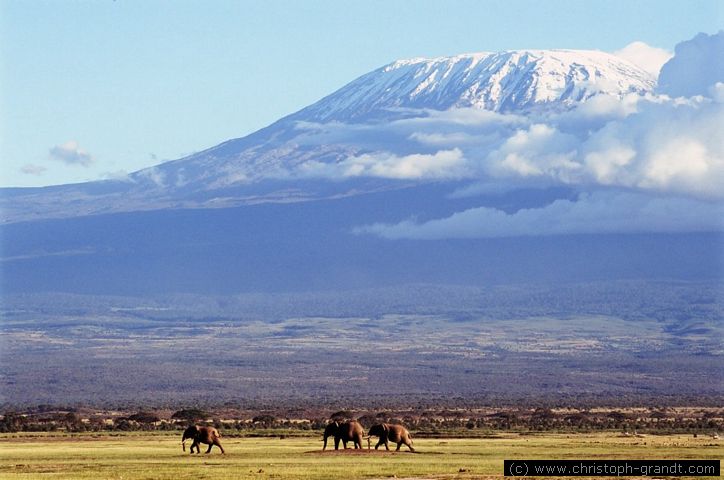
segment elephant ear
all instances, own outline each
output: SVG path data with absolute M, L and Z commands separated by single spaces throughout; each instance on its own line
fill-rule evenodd
M 388 435 L 389 433 L 389 425 L 387 423 L 383 423 L 383 428 L 385 435 Z

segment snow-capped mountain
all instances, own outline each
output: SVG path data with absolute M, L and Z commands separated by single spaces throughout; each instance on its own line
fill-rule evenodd
M 30 214 L 34 218 L 83 215 L 92 213 L 192 207 L 214 208 L 261 202 L 296 201 L 319 197 L 319 193 L 298 186 L 309 174 L 342 164 L 349 159 L 376 152 L 394 155 L 432 154 L 439 148 L 413 141 L 408 133 L 361 130 L 354 125 L 379 125 L 402 118 L 425 117 L 431 112 L 459 108 L 521 114 L 568 110 L 598 95 L 618 97 L 633 93 L 642 94 L 653 91 L 656 82 L 648 73 L 620 58 L 600 51 L 556 50 L 528 50 L 494 53 L 477 53 L 430 59 L 413 59 L 396 61 L 362 76 L 317 102 L 243 138 L 234 139 L 184 158 L 132 173 L 125 180 L 8 191 L 2 200 L 4 221 L 16 221 Z M 379 188 L 379 178 L 360 178 L 365 186 L 355 185 L 353 191 Z M 277 182 L 270 190 L 258 184 L 271 180 Z M 279 179 L 297 181 L 278 185 Z M 336 134 L 327 134 L 326 128 L 335 129 Z M 349 125 L 345 132 L 340 133 L 340 126 Z M 332 192 L 333 195 L 344 195 L 348 192 Z M 365 165 L 353 165 L 352 170 Z
M 600 51 L 570 50 L 524 50 L 493 53 L 477 53 L 429 59 L 419 58 L 397 61 L 362 76 L 329 96 L 299 112 L 297 116 L 306 120 L 323 121 L 339 121 L 360 120 L 373 113 L 395 108 L 420 108 L 444 110 L 454 107 L 470 107 L 495 111 L 512 112 L 543 106 L 559 108 L 569 107 L 598 94 L 621 96 L 628 93 L 645 93 L 653 90 L 656 80 L 640 68 L 616 56 Z
M 333 164 L 352 156 L 376 150 L 394 150 L 401 145 L 379 145 L 374 149 L 355 138 L 336 138 L 330 141 L 309 141 L 297 127 L 300 122 L 319 123 L 377 123 L 401 118 L 425 115 L 428 110 L 444 111 L 453 108 L 469 108 L 502 112 L 527 113 L 532 111 L 569 109 L 597 95 L 620 97 L 630 93 L 643 94 L 653 91 L 656 82 L 648 73 L 628 62 L 613 55 L 599 51 L 569 50 L 532 50 L 494 53 L 478 53 L 430 59 L 421 58 L 396 61 L 362 76 L 321 100 L 247 137 L 232 140 L 184 159 L 142 171 L 131 178 L 144 184 L 147 180 L 166 185 L 188 185 L 194 178 L 203 179 L 204 189 L 228 188 L 233 185 L 248 184 L 267 178 L 277 178 L 282 171 L 310 162 Z

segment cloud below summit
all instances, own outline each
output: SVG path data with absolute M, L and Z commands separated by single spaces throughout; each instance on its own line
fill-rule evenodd
M 444 112 L 420 112 L 421 117 L 367 125 L 351 124 L 318 125 L 304 132 L 304 141 L 311 144 L 353 145 L 359 153 L 331 163 L 309 160 L 295 166 L 284 174 L 288 177 L 314 177 L 336 179 L 351 177 L 372 177 L 406 179 L 456 179 L 500 183 L 512 187 L 536 184 L 564 184 L 584 190 L 597 186 L 618 187 L 662 194 L 668 193 L 697 198 L 722 198 L 724 194 L 724 142 L 719 130 L 724 123 L 724 104 L 710 98 L 676 99 L 655 96 L 643 97 L 633 95 L 623 98 L 600 97 L 568 112 L 539 113 L 526 117 L 496 113 L 480 122 L 458 122 L 462 118 L 482 118 L 475 109 L 457 109 Z
M 420 223 L 413 220 L 407 220 L 394 224 L 376 224 L 359 227 L 353 231 L 358 234 L 371 234 L 390 239 L 407 239 L 436 240 L 448 238 L 489 238 L 523 236 L 540 236 L 574 234 L 647 233 L 704 232 L 723 230 L 724 208 L 721 204 L 678 198 L 663 198 L 627 192 L 595 192 L 591 194 L 584 194 L 576 201 L 562 199 L 540 208 L 523 209 L 511 214 L 496 209 L 483 207 L 470 209 L 442 218 Z
M 339 178 L 360 177 L 364 176 L 393 179 L 440 179 L 461 178 L 466 175 L 462 152 L 457 148 L 449 150 L 441 150 L 431 154 L 413 154 L 400 156 L 386 152 L 359 155 L 349 157 L 338 163 L 329 163 L 314 161 L 308 161 L 304 163 L 297 169 L 296 174 L 305 177 L 320 177 Z

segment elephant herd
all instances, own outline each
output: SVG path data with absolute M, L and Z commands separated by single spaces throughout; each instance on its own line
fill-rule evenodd
M 333 421 L 325 427 L 323 451 L 326 449 L 328 438 L 333 435 L 335 443 L 335 449 L 339 449 L 340 440 L 343 444 L 343 446 L 346 450 L 348 442 L 353 442 L 355 448 L 362 449 L 362 441 L 365 436 L 363 427 L 358 421 L 349 421 L 345 422 Z M 396 452 L 404 444 L 413 452 L 415 451 L 412 445 L 412 439 L 409 432 L 404 426 L 394 424 L 383 423 L 373 425 L 370 429 L 367 436 L 368 446 L 368 450 L 370 447 L 370 437 L 377 436 L 379 440 L 375 447 L 375 449 L 382 445 L 389 451 L 389 442 L 397 444 Z
M 358 422 L 353 420 L 344 422 L 334 421 L 327 425 L 324 432 L 324 442 L 322 451 L 326 450 L 328 438 L 333 436 L 335 444 L 335 450 L 339 449 L 340 441 L 346 450 L 348 442 L 353 442 L 355 449 L 362 449 L 362 440 L 366 438 L 370 450 L 370 437 L 375 436 L 380 439 L 375 446 L 376 450 L 383 444 L 388 451 L 390 442 L 397 444 L 397 452 L 403 444 L 407 446 L 411 452 L 415 452 L 409 431 L 401 425 L 384 423 L 372 425 L 366 437 L 362 425 Z M 190 426 L 183 432 L 182 443 L 182 448 L 185 452 L 185 440 L 193 440 L 190 449 L 190 453 L 200 453 L 200 444 L 209 445 L 206 451 L 207 455 L 214 446 L 218 446 L 223 455 L 225 452 L 219 440 L 221 436 L 216 428 L 203 426 Z

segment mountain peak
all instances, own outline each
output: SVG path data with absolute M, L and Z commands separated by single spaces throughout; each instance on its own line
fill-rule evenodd
M 362 121 L 392 110 L 406 108 L 444 110 L 454 107 L 473 108 L 504 112 L 527 111 L 537 108 L 552 108 L 565 109 L 599 94 L 611 95 L 620 97 L 629 93 L 641 94 L 652 91 L 656 82 L 652 76 L 640 68 L 614 55 L 600 51 L 578 50 L 515 50 L 495 53 L 486 52 L 462 54 L 449 57 L 417 58 L 398 60 L 362 76 L 325 98 L 298 113 L 295 118 L 312 121 Z

